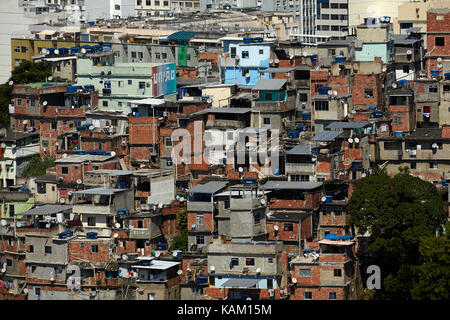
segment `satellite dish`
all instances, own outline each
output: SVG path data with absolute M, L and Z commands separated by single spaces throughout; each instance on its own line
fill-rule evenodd
M 4 226 L 6 226 L 7 225 L 7 221 L 3 219 L 1 221 L 1 225 Z
M 82 184 L 82 180 L 81 179 L 77 179 L 77 184 Z
M 242 173 L 244 171 L 242 167 L 240 167 L 239 166 L 238 171 Z
M 348 137 L 348 142 L 351 143 L 353 143 L 353 139 L 350 137 L 349 139 Z
M 396 83 L 392 83 L 392 88 L 395 88 L 393 89 L 397 88 L 397 84 Z
M 438 64 L 437 66 L 438 68 L 442 68 L 444 66 L 442 64 Z
M 437 59 L 437 62 L 441 62 L 442 60 L 441 56 L 440 58 L 439 56 Z
M 16 227 L 20 228 L 21 226 L 21 222 L 16 222 Z
M 89 130 L 92 130 L 90 131 L 94 130 L 94 126 L 92 124 L 90 127 L 89 125 Z
M 292 283 L 295 283 L 293 284 L 297 283 L 297 280 L 294 276 L 292 279 Z
M 45 226 L 48 230 L 50 228 L 50 224 L 46 224 Z
M 277 225 L 275 225 L 274 228 L 275 231 L 278 231 L 279 230 L 279 226 Z
M 385 67 L 383 67 L 382 71 L 385 72 L 387 71 L 387 68 Z
M 210 271 L 213 272 L 215 271 L 215 266 L 211 265 L 210 267 Z
M 111 156 L 115 156 L 116 155 L 115 151 L 113 151 L 109 154 L 111 154 Z
M 57 55 L 59 54 L 59 50 L 57 49 L 53 52 Z
M 412 54 L 412 51 L 411 50 L 407 50 L 407 54 L 410 55 Z
M 191 272 L 191 269 L 189 267 L 185 270 L 187 270 L 187 272 Z
M 333 91 L 333 95 L 336 96 L 337 96 L 338 92 L 337 91 Z
M 48 102 L 46 101 L 45 100 L 42 104 L 43 106 L 47 106 Z
M 303 56 L 306 57 L 307 57 L 307 52 L 303 52 Z
M 384 17 L 381 17 L 380 20 L 381 22 L 385 22 L 386 21 Z
M 182 270 L 178 270 L 177 273 L 180 277 L 181 276 L 183 272 Z
M 84 55 L 87 51 L 85 48 L 82 48 L 81 51 Z
M 27 289 L 29 288 L 26 288 L 22 291 L 26 294 L 27 294 L 29 290 Z
M 45 48 L 44 48 L 40 51 L 44 54 L 48 54 L 50 52 Z
M 118 238 L 119 234 L 117 233 L 116 232 L 113 236 L 113 238 Z
M 68 194 L 70 196 L 74 195 L 73 194 L 73 191 L 69 191 Z
M 333 91 L 332 90 L 328 90 L 327 93 L 328 95 L 332 95 L 333 93 Z
M 360 142 L 359 138 L 356 137 L 354 140 L 355 143 L 359 143 Z
M 321 196 L 321 201 L 324 202 L 326 201 L 326 197 L 324 195 L 322 198 Z
M 256 273 L 261 273 L 261 268 L 257 268 L 256 271 Z
M 362 173 L 361 176 L 362 178 L 366 177 L 366 173 Z
M 64 197 L 63 199 L 62 197 L 60 200 L 60 204 L 61 202 L 63 204 L 65 201 Z
M 8 83 L 10 86 L 14 84 L 14 82 L 13 81 L 9 81 Z
M 121 226 L 121 224 L 119 223 L 115 223 L 115 227 L 118 228 L 122 227 Z
M 158 207 L 159 209 L 163 208 L 163 203 L 158 203 Z
M 128 258 L 128 256 L 124 254 L 123 256 L 122 254 L 122 260 L 126 261 Z
M 63 155 L 63 158 L 67 158 L 67 154 L 65 152 Z
M 159 257 L 161 253 L 160 251 L 156 251 L 155 253 L 155 257 Z
M 251 297 L 247 297 L 246 300 L 252 300 L 252 298 Z
M 54 79 L 52 78 L 54 77 L 50 76 L 47 78 L 49 82 L 50 81 Z
M 265 199 L 261 199 L 260 202 L 262 205 L 265 205 L 266 203 Z
M 432 148 L 438 148 L 438 147 L 437 143 L 433 143 L 432 146 Z
M 186 201 L 185 200 L 184 197 L 180 197 L 179 201 L 182 202 Z
M 320 66 L 316 66 L 315 70 L 318 71 L 320 70 Z
M 312 157 L 311 160 L 312 162 L 316 162 L 317 160 L 317 158 L 316 157 Z

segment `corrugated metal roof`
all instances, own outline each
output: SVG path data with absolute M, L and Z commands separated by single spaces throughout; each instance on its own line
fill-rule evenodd
M 341 131 L 321 131 L 312 138 L 311 141 L 324 142 L 334 141 L 334 140 L 345 132 Z
M 200 184 L 193 187 L 186 192 L 193 193 L 199 193 L 212 194 L 216 193 L 226 187 L 226 186 L 228 182 L 222 181 L 211 181 L 205 184 Z
M 44 206 L 34 208 L 25 212 L 16 215 L 19 216 L 25 216 L 44 215 L 50 215 L 62 212 L 73 208 L 72 207 L 71 205 L 42 205 Z
M 241 278 L 237 279 L 230 279 L 226 281 L 222 284 L 222 287 L 227 288 L 256 288 L 259 281 L 258 279 L 252 279 Z
M 317 188 L 322 186 L 324 184 L 321 182 L 310 182 L 288 181 L 269 181 L 264 185 L 260 186 L 259 189 L 270 190 L 309 190 Z
M 251 112 L 251 109 L 249 108 L 208 108 L 200 111 L 199 114 L 208 113 L 220 113 L 239 114 L 243 114 Z
M 151 269 L 162 270 L 166 270 L 180 264 L 180 262 L 167 261 L 157 260 L 151 260 L 151 265 L 149 266 L 140 266 L 138 265 L 132 266 L 133 268 L 142 269 Z
M 279 90 L 284 86 L 287 81 L 286 79 L 260 79 L 256 84 L 256 85 L 251 89 L 255 91 L 260 90 Z
M 259 72 L 262 73 L 285 73 L 290 72 L 296 69 L 294 68 L 285 67 L 282 67 L 278 68 L 269 68 L 265 70 Z
M 73 155 L 63 158 L 59 159 L 54 162 L 58 164 L 65 163 L 80 163 L 88 161 L 97 162 L 101 162 L 114 158 L 114 156 L 92 155 Z
M 301 144 L 297 145 L 285 153 L 288 155 L 311 155 L 311 150 L 312 146 L 310 145 L 304 145 Z
M 97 187 L 99 188 L 94 188 L 78 191 L 74 192 L 74 194 L 97 195 L 113 195 L 124 191 L 127 189 L 117 189 L 101 187 Z
M 194 37 L 195 33 L 196 32 L 190 31 L 178 31 L 168 36 L 167 39 L 169 40 L 188 41 Z
M 370 123 L 365 121 L 360 121 L 356 122 L 334 122 L 330 123 L 327 127 L 327 129 L 356 129 L 368 127 L 370 126 Z

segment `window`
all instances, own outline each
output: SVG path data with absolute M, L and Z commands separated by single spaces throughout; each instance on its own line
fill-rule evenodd
M 316 100 L 318 101 L 314 101 L 315 109 L 317 111 L 328 111 L 329 109 L 329 105 L 328 101 Z
M 436 93 L 438 92 L 438 88 L 437 85 L 429 85 L 428 90 L 429 88 L 429 93 Z
M 338 9 L 339 8 L 339 4 L 335 3 L 331 3 L 331 8 L 334 9 Z
M 51 122 L 51 128 L 52 130 L 56 130 L 57 128 L 57 122 Z
M 68 174 L 68 167 L 62 167 L 61 170 L 62 170 L 62 174 Z
M 35 287 L 35 295 L 40 295 L 41 291 L 40 293 L 40 287 Z
M 273 263 L 273 258 L 268 258 L 268 263 Z
M 331 20 L 339 20 L 339 15 L 335 14 L 331 14 Z
M 161 54 L 162 59 L 167 59 L 167 53 L 164 52 L 162 53 Z
M 300 273 L 299 271 L 300 277 L 311 277 L 311 269 L 300 269 Z
M 374 97 L 373 93 L 373 89 L 366 89 L 368 88 L 364 89 L 364 94 L 365 98 L 372 98 Z
M 91 253 L 98 253 L 98 245 L 91 245 L 91 251 L 90 249 Z
M 329 300 L 336 300 L 336 292 L 330 292 L 329 295 Z
M 124 87 L 124 81 L 118 81 L 118 87 Z
M 267 279 L 267 288 L 269 289 L 273 289 L 273 279 Z
M 340 269 L 334 269 L 334 276 L 337 277 L 341 277 L 342 275 L 342 270 Z
M 151 0 L 146 0 L 146 4 L 147 6 L 151 6 Z M 142 0 L 138 1 L 140 2 Z
M 168 146 L 172 146 L 172 142 L 171 138 L 166 137 L 165 140 L 165 145 Z
M 15 213 L 15 206 L 14 204 L 10 204 L 9 207 L 9 213 L 10 217 L 14 217 Z
M 291 223 L 285 223 L 284 226 L 284 231 L 293 231 L 293 224 Z
M 270 124 L 270 118 L 265 118 L 267 117 L 263 118 L 263 123 L 267 125 L 268 124 Z
M 6 259 L 7 263 L 7 266 L 12 266 L 12 259 Z
M 34 251 L 34 246 L 33 245 L 29 245 L 28 250 L 29 253 L 33 253 Z
M 339 26 L 331 26 L 331 31 L 339 31 Z
M 411 162 L 411 166 L 410 164 L 411 169 L 414 169 L 415 171 L 416 167 L 416 162 Z
M 321 19 L 325 20 L 329 20 L 329 16 L 330 18 L 329 14 L 322 14 L 321 17 Z
M 403 73 L 409 73 L 409 66 L 408 65 L 404 65 L 403 68 Z
M 234 266 L 238 266 L 239 264 L 239 259 L 237 258 L 231 258 L 230 264 L 230 268 L 231 270 Z
M 132 80 L 128 80 L 128 85 L 132 85 Z
M 429 163 L 430 169 L 437 169 L 438 167 L 437 163 L 435 162 L 431 162 Z
M 304 292 L 304 300 L 312 300 L 312 292 Z
M 15 47 L 14 50 L 16 53 L 20 53 L 20 47 Z
M 438 46 L 445 46 L 445 38 L 443 37 L 436 37 L 435 40 L 435 45 Z
M 299 97 L 300 102 L 307 102 L 308 100 L 308 95 L 305 93 L 301 93 L 300 92 Z
M 96 218 L 94 217 L 88 217 L 88 226 L 96 226 Z
M 142 229 L 143 227 L 143 221 L 142 220 L 138 220 L 137 223 L 137 228 Z
M 339 6 L 340 9 L 347 9 L 348 8 L 348 4 L 346 3 L 340 3 Z
M 139 89 L 145 89 L 145 82 L 139 82 Z
M 197 235 L 196 238 L 196 243 L 199 244 L 205 244 L 204 236 L 202 235 Z
M 80 243 L 80 245 L 79 245 L 81 249 L 85 247 L 84 243 Z
M 108 105 L 108 101 L 103 101 L 102 105 L 104 106 L 102 107 L 107 107 Z
M 156 52 L 155 55 L 155 59 L 161 59 L 161 54 L 158 52 Z
M 46 254 L 52 254 L 52 247 L 50 246 L 45 246 L 44 251 Z
M 242 58 L 245 59 L 249 58 L 249 52 L 247 51 L 242 51 Z
M 247 258 L 246 261 L 246 265 L 249 266 L 254 266 L 255 264 L 255 259 L 253 258 Z
M 199 225 L 204 225 L 204 214 L 202 213 L 197 213 L 196 216 L 196 223 Z
M 329 31 L 330 30 L 330 26 L 328 25 L 324 25 L 322 26 L 321 27 L 322 31 Z
M 21 106 L 22 104 L 22 99 L 18 98 L 17 100 L 16 98 L 16 102 L 18 106 Z
M 260 49 L 259 52 L 260 55 L 263 55 L 264 54 L 264 50 L 262 49 Z
M 231 58 L 235 58 L 236 54 L 236 47 L 231 47 L 230 50 L 230 54 Z
M 265 100 L 272 100 L 272 93 L 265 93 Z

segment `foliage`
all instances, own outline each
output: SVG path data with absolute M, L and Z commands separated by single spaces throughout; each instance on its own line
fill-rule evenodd
M 9 105 L 12 98 L 12 90 L 13 86 L 8 85 L 10 81 L 13 81 L 13 85 L 18 84 L 34 83 L 38 82 L 42 82 L 46 81 L 47 77 L 51 76 L 51 64 L 47 62 L 39 62 L 35 63 L 28 61 L 24 61 L 17 67 L 13 70 L 11 76 L 8 81 L 4 84 L 0 86 L 0 126 L 4 128 L 9 127 Z
M 448 238 L 448 228 L 450 227 L 450 223 L 447 223 L 447 234 L 442 237 L 425 237 L 421 238 L 419 248 L 421 265 L 414 267 L 415 279 L 411 293 L 412 299 L 417 300 L 449 300 L 450 284 L 450 241 Z
M 33 156 L 28 164 L 25 168 L 22 175 L 23 177 L 38 176 L 42 176 L 46 174 L 47 169 L 55 166 L 54 159 L 50 157 L 46 157 L 42 159 L 40 156 L 36 155 L 37 156 Z
M 178 227 L 177 227 L 180 233 L 173 238 L 171 245 L 171 250 L 178 250 L 187 251 L 188 247 L 188 243 L 187 222 L 187 207 L 184 207 L 179 210 L 177 217 L 177 223 Z
M 365 254 L 359 256 L 363 268 L 369 265 L 377 265 L 381 268 L 382 278 L 382 288 L 374 294 L 374 299 L 410 299 L 415 267 L 419 262 L 419 237 L 432 237 L 438 228 L 446 219 L 446 215 L 443 209 L 443 201 L 433 184 L 407 174 L 408 170 L 404 170 L 393 178 L 384 174 L 369 176 L 365 178 L 358 180 L 355 191 L 352 195 L 348 208 L 351 215 L 351 222 L 361 235 L 369 230 L 370 236 L 370 241 Z

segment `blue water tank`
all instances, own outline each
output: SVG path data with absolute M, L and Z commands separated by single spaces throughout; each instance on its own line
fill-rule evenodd
M 318 93 L 321 95 L 328 95 L 328 91 L 332 89 L 332 88 L 327 86 L 323 86 L 318 88 Z
M 439 74 L 439 70 L 437 69 L 432 69 L 431 71 L 431 75 L 434 76 L 438 76 Z
M 97 239 L 97 233 L 95 232 L 87 232 L 86 234 L 86 238 L 89 239 Z
M 450 80 L 450 73 L 445 73 L 445 80 Z
M 353 160 L 352 167 L 353 168 L 359 169 L 362 168 L 362 161 L 360 160 L 355 160 L 354 162 Z
M 303 114 L 302 117 L 303 115 L 303 120 L 311 120 L 311 113 L 303 113 Z
M 244 186 L 257 186 L 257 179 L 255 178 L 244 178 L 243 181 Z
M 331 203 L 333 200 L 333 196 L 331 195 L 327 195 L 325 196 L 326 200 L 325 198 L 325 203 Z
M 382 118 L 383 116 L 383 111 L 379 110 L 373 112 L 373 117 L 376 118 Z
M 295 130 L 287 130 L 287 134 L 289 138 L 293 139 L 297 139 L 299 136 L 299 131 Z
M 296 127 L 298 132 L 300 133 L 301 132 L 306 131 L 306 129 L 305 131 L 306 127 L 302 125 L 297 125 Z
M 342 63 L 346 61 L 346 57 L 340 56 L 334 56 L 333 59 L 335 62 Z
M 369 108 L 369 110 L 375 110 L 376 108 L 376 106 L 372 105 L 370 105 Z
M 395 131 L 394 134 L 396 137 L 402 137 L 403 135 L 403 131 Z
M 157 250 L 167 250 L 168 246 L 168 244 L 166 243 L 158 243 L 157 248 Z

